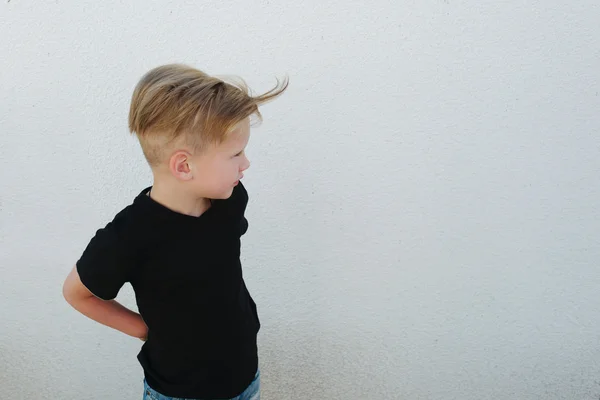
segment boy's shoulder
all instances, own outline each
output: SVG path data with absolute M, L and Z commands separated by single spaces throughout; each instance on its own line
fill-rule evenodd
M 144 210 L 140 205 L 139 198 L 150 189 L 147 188 L 133 200 L 130 204 L 126 206 L 115 215 L 110 222 L 96 232 L 96 236 L 100 236 L 108 242 L 118 242 L 125 245 L 129 244 L 142 233 L 148 229 L 148 221 L 143 218 Z
M 148 193 L 151 188 L 146 188 L 134 198 L 131 202 L 115 215 L 111 223 L 114 225 L 114 228 L 122 232 L 138 228 L 138 224 L 143 222 L 142 216 L 144 212 L 142 200 L 144 196 L 148 197 Z

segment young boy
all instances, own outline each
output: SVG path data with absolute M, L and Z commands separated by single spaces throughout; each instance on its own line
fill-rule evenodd
M 259 399 L 259 375 L 256 337 L 260 326 L 255 304 L 244 283 L 240 261 L 240 239 L 249 227 L 244 215 L 248 199 L 247 193 L 240 181 L 250 164 L 244 152 L 249 139 L 251 116 L 261 117 L 258 106 L 280 95 L 287 87 L 287 80 L 261 96 L 251 96 L 243 83 L 231 84 L 184 65 L 166 65 L 151 70 L 140 80 L 133 94 L 129 117 L 130 131 L 136 134 L 153 174 L 153 185 L 143 191 L 103 229 L 98 230 L 64 283 L 63 296 L 75 309 L 98 322 L 145 341 L 138 356 L 145 375 L 144 399 Z M 114 300 L 120 289 L 127 281 L 132 285 L 140 314 L 126 308 Z

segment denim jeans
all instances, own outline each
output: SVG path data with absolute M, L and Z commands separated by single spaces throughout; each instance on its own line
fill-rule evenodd
M 254 379 L 251 384 L 247 387 L 243 393 L 238 396 L 234 398 L 228 400 L 260 400 L 260 371 L 257 371 L 256 375 Z M 165 396 L 157 392 L 148 386 L 147 382 L 144 379 L 144 393 L 143 400 L 196 400 L 194 399 L 188 399 L 176 398 Z M 209 399 L 196 399 L 199 400 L 211 400 Z

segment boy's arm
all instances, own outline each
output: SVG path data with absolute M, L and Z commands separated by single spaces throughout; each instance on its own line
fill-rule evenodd
M 141 316 L 137 313 L 123 306 L 114 300 L 105 301 L 93 295 L 83 284 L 80 279 L 76 265 L 69 274 L 64 283 L 63 288 L 63 294 L 66 301 L 74 308 L 86 316 L 102 324 L 120 331 L 130 336 L 145 340 L 147 333 L 147 327 Z

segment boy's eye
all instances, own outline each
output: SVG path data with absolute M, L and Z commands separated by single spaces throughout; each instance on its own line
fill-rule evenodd
M 242 151 L 238 153 L 233 157 L 238 157 L 242 155 L 243 153 L 243 151 Z

